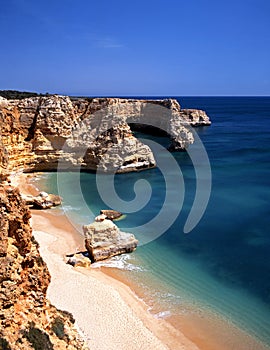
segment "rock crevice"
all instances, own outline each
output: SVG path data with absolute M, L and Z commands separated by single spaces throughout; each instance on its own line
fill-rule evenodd
M 38 103 L 36 111 L 33 117 L 32 123 L 31 124 L 28 130 L 28 134 L 25 140 L 26 141 L 31 141 L 34 137 L 36 128 L 37 120 L 40 110 L 40 109 L 42 102 L 42 97 L 40 97 Z

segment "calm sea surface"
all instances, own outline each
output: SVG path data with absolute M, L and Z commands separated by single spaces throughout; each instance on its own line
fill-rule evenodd
M 246 330 L 266 344 L 270 345 L 270 109 L 270 98 L 262 97 L 186 97 L 178 99 L 183 108 L 197 108 L 205 110 L 213 121 L 211 127 L 195 128 L 207 151 L 212 171 L 212 192 L 205 214 L 197 226 L 188 234 L 183 233 L 184 224 L 192 206 L 196 188 L 196 176 L 192 162 L 187 153 L 175 153 L 174 157 L 181 168 L 185 185 L 185 192 L 183 208 L 173 225 L 157 239 L 147 244 L 139 246 L 135 253 L 113 259 L 111 265 L 124 269 L 129 276 L 144 288 L 145 292 L 160 304 L 165 315 L 173 315 L 180 306 L 190 304 L 217 312 Z M 144 231 L 136 233 L 136 227 L 145 224 L 161 212 L 166 192 L 164 175 L 157 168 L 143 172 L 115 176 L 115 190 L 123 200 L 128 201 L 134 198 L 133 184 L 140 179 L 146 179 L 152 186 L 152 195 L 148 204 L 136 213 L 128 213 L 125 219 L 116 223 L 122 228 L 135 234 L 139 239 L 143 239 Z M 65 189 L 64 208 L 71 218 L 80 225 L 89 223 L 100 209 L 109 207 L 101 199 L 97 190 L 95 174 L 80 174 L 81 187 L 86 207 L 75 187 L 76 175 L 72 173 L 65 173 L 58 180 Z M 47 190 L 57 192 L 57 175 L 52 173 L 47 175 Z M 166 137 L 155 137 L 138 134 L 137 136 L 153 140 L 165 146 L 169 144 Z M 181 201 L 180 199 L 168 204 L 173 208 L 179 206 Z M 167 158 L 167 151 L 162 155 Z M 171 176 L 180 176 L 176 173 Z

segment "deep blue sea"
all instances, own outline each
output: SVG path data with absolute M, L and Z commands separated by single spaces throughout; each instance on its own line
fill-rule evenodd
M 175 222 L 161 236 L 147 244 L 139 246 L 133 254 L 113 259 L 112 266 L 122 267 L 154 299 L 159 301 L 164 314 L 173 314 L 181 306 L 190 304 L 216 312 L 270 346 L 270 97 L 183 97 L 178 99 L 183 108 L 196 108 L 205 110 L 211 119 L 212 125 L 208 127 L 198 127 L 196 131 L 204 145 L 210 161 L 212 176 L 212 190 L 207 208 L 199 224 L 188 235 L 183 232 L 184 225 L 193 203 L 196 187 L 196 175 L 192 161 L 187 153 L 173 153 L 174 157 L 181 169 L 185 186 L 184 201 L 182 209 Z M 139 239 L 143 239 L 144 232 L 136 232 L 136 227 L 140 226 L 152 219 L 162 210 L 166 192 L 164 174 L 158 168 L 146 171 L 115 176 L 115 190 L 123 200 L 128 201 L 134 198 L 133 184 L 140 179 L 144 179 L 150 183 L 152 188 L 151 199 L 144 208 L 135 213 L 127 213 L 126 218 L 116 224 L 120 227 L 135 234 Z M 74 173 L 66 173 L 60 178 L 61 186 L 65 187 L 64 208 L 72 219 L 80 225 L 89 223 L 100 209 L 109 207 L 100 198 L 96 185 L 95 174 L 84 173 L 80 175 L 82 194 L 93 215 L 89 215 L 74 185 L 75 177 Z M 57 174 L 48 174 L 49 190 L 57 192 Z M 137 133 L 138 137 L 146 138 L 167 146 L 168 138 L 142 135 Z M 174 208 L 181 205 L 180 194 L 179 199 L 168 205 Z M 172 173 L 170 179 L 176 179 L 177 173 Z M 163 157 L 168 157 L 165 151 Z

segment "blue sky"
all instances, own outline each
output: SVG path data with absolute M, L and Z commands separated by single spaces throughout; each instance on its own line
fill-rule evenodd
M 28 0 L 1 1 L 0 14 L 1 47 L 0 54 L 0 89 L 11 89 L 79 95 L 140 95 L 183 96 L 226 95 L 270 95 L 270 0 L 229 0 L 225 1 L 211 0 L 138 0 L 134 1 L 122 0 L 48 0 L 44 1 Z

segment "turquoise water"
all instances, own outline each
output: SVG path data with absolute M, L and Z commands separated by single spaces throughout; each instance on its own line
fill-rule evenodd
M 163 235 L 149 243 L 141 246 L 132 255 L 114 258 L 112 265 L 126 269 L 132 278 L 145 289 L 154 300 L 159 300 L 165 313 L 172 314 L 182 305 L 191 305 L 212 310 L 221 314 L 270 346 L 270 234 L 269 230 L 270 170 L 270 98 L 205 98 L 181 98 L 180 102 L 184 108 L 200 108 L 207 111 L 213 123 L 210 127 L 197 128 L 196 130 L 206 149 L 210 160 L 212 172 L 212 191 L 209 203 L 203 218 L 195 228 L 188 235 L 183 233 L 184 224 L 192 206 L 196 187 L 196 176 L 192 162 L 187 153 L 175 153 L 174 157 L 181 169 L 185 185 L 184 202 L 183 207 L 176 220 Z M 133 232 L 142 243 L 146 235 L 151 234 L 143 229 L 135 230 L 154 218 L 162 209 L 166 191 L 166 185 L 163 175 L 158 168 L 142 172 L 115 176 L 115 190 L 124 201 L 132 200 L 135 194 L 133 188 L 135 182 L 141 178 L 151 183 L 152 193 L 150 201 L 143 209 L 135 213 L 128 213 L 125 219 L 116 223 L 124 230 Z M 72 220 L 80 225 L 89 223 L 100 210 L 107 207 L 100 197 L 96 185 L 96 174 L 80 173 L 80 184 L 83 196 L 83 201 L 76 185 L 77 173 L 64 173 L 58 179 L 64 194 L 64 208 Z M 57 192 L 57 174 L 47 174 L 50 191 Z M 167 207 L 168 213 L 181 205 L 182 192 Z M 169 140 L 163 137 L 158 138 L 137 134 L 138 137 L 148 138 L 166 146 Z M 158 156 L 167 158 L 167 153 L 160 148 Z M 152 229 L 154 233 L 159 227 L 153 223 Z M 180 175 L 172 171 L 170 175 L 174 178 Z

